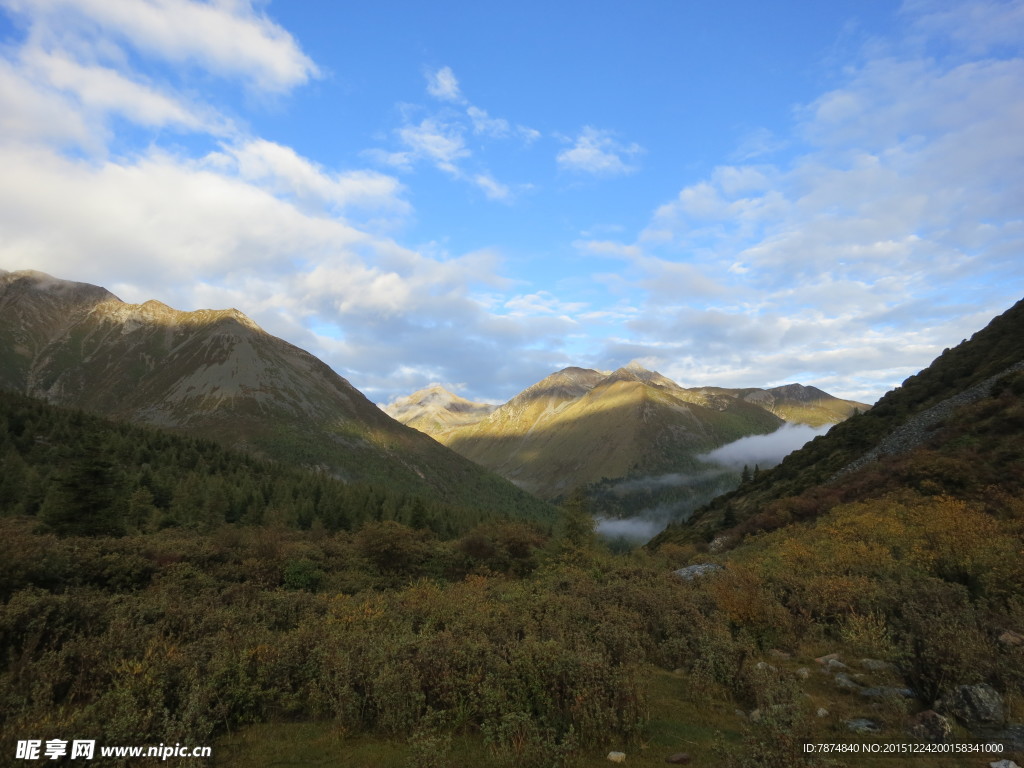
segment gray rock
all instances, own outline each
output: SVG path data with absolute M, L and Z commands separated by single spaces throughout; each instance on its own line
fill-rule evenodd
M 842 690 L 859 692 L 862 690 L 862 686 L 849 677 L 847 674 L 841 672 L 836 674 L 834 679 L 837 686 Z
M 966 727 L 1001 725 L 1004 720 L 1004 708 L 1002 698 L 998 692 L 988 684 L 959 686 L 938 701 L 935 708 L 939 712 L 951 714 Z
M 982 730 L 977 734 L 982 740 L 990 742 L 997 742 L 1003 745 L 1006 750 L 1012 752 L 1024 752 L 1024 724 L 1012 724 L 1000 729 Z
M 991 762 L 989 764 L 990 768 L 1021 768 L 1014 761 L 1007 759 L 1002 759 L 997 761 Z
M 933 710 L 927 710 L 914 716 L 911 720 L 908 730 L 912 737 L 924 742 L 941 744 L 949 742 L 952 736 L 952 725 L 949 720 Z
M 823 707 L 819 707 L 816 712 L 816 716 L 820 718 L 826 717 L 831 713 L 827 709 Z
M 825 669 L 830 672 L 843 671 L 850 669 L 847 665 L 837 659 L 833 658 L 824 663 Z
M 624 763 L 626 760 L 626 754 L 622 752 L 614 751 L 608 753 L 607 758 L 608 761 L 616 763 Z
M 691 581 L 697 578 L 719 571 L 724 570 L 723 566 L 712 563 L 703 563 L 689 566 L 679 569 L 673 572 L 677 577 L 687 581 Z
M 846 725 L 849 730 L 860 733 L 876 732 L 880 730 L 880 728 L 878 724 L 871 720 L 866 718 L 856 718 L 851 720 L 846 721 Z

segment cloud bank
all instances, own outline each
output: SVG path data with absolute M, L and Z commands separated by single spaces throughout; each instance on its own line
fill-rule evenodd
M 698 457 L 701 461 L 708 461 L 736 469 L 746 466 L 753 470 L 755 466 L 765 469 L 780 463 L 785 456 L 802 447 L 811 440 L 827 433 L 831 425 L 816 428 L 801 424 L 785 423 L 777 430 L 771 434 L 746 436 Z

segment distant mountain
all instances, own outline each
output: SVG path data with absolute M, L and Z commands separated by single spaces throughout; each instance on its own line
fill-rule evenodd
M 109 416 L 209 438 L 268 457 L 320 468 L 344 480 L 386 484 L 393 490 L 425 494 L 452 504 L 507 510 L 511 514 L 549 514 L 544 505 L 415 430 L 397 423 L 315 356 L 269 334 L 236 309 L 181 312 L 153 300 L 140 305 L 127 304 L 100 287 L 60 280 L 37 272 L 0 272 L 0 387 Z
M 838 423 L 857 413 L 867 411 L 871 406 L 855 401 L 840 399 L 818 388 L 794 383 L 766 389 L 727 389 L 715 387 L 704 387 L 693 390 L 711 395 L 721 395 L 738 397 L 763 408 L 789 422 L 805 424 L 815 427 Z
M 435 385 L 415 392 L 411 395 L 398 399 L 382 407 L 386 413 L 401 423 L 433 436 L 444 433 L 458 427 L 478 422 L 492 413 L 499 406 L 491 404 L 473 402 L 450 392 L 440 385 Z
M 783 421 L 762 408 L 735 397 L 712 397 L 686 390 L 660 374 L 633 364 L 608 374 L 581 368 L 565 368 L 528 388 L 480 422 L 440 434 L 437 438 L 463 455 L 507 477 L 521 487 L 544 498 L 556 498 L 579 486 L 611 478 L 676 472 L 694 466 L 695 456 L 743 436 L 773 432 Z
M 649 476 L 695 468 L 695 457 L 741 437 L 772 432 L 786 420 L 816 426 L 841 421 L 858 410 L 866 410 L 871 406 L 836 398 L 817 388 L 793 384 L 769 389 L 687 388 L 634 362 L 611 373 L 576 367 L 565 368 L 535 384 L 489 414 L 483 406 L 459 399 L 439 387 L 427 389 L 389 405 L 387 411 L 401 422 L 421 430 L 465 456 L 505 476 L 522 487 L 545 498 L 555 498 L 579 485 L 632 476 Z
M 880 399 L 871 410 L 847 420 L 784 459 L 781 463 L 696 512 L 689 524 L 665 531 L 656 541 L 705 539 L 732 530 L 734 540 L 748 532 L 781 527 L 790 522 L 815 518 L 840 503 L 876 498 L 894 491 L 909 490 L 928 495 L 947 495 L 992 507 L 1018 504 L 1024 490 L 1024 414 L 1024 304 L 1022 300 L 956 348 L 945 350 L 932 364 Z

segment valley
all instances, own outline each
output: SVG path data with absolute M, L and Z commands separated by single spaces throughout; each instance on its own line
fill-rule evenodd
M 237 310 L 178 312 L 156 302 L 125 305 L 103 289 L 32 273 L 0 274 L 0 467 L 0 705 L 3 748 L 30 734 L 92 733 L 107 743 L 169 742 L 216 745 L 210 765 L 304 765 L 329 764 L 340 753 L 353 765 L 411 768 L 596 766 L 622 751 L 631 765 L 653 765 L 684 752 L 694 765 L 758 766 L 883 765 L 887 759 L 809 754 L 802 744 L 999 744 L 992 758 L 1020 759 L 1024 750 L 1024 485 L 1024 301 L 869 407 L 795 384 L 765 389 L 687 388 L 635 363 L 610 372 L 570 367 L 546 377 L 501 406 L 479 405 L 434 388 L 388 406 L 416 429 L 398 423 L 311 355 L 267 334 Z M 611 546 L 595 533 L 595 515 L 624 523 L 663 504 L 666 528 L 645 546 Z M 743 467 L 752 444 L 818 432 L 835 425 L 777 463 Z M 976 767 L 979 756 L 947 753 L 929 765 Z

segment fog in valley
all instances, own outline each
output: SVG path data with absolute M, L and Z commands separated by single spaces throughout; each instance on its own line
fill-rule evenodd
M 640 510 L 631 515 L 599 515 L 595 517 L 597 533 L 607 540 L 635 545 L 649 540 L 671 523 L 687 520 L 694 511 L 715 497 L 738 487 L 743 467 L 766 469 L 777 465 L 789 454 L 830 429 L 831 425 L 816 427 L 800 424 L 784 423 L 775 433 L 747 436 L 696 457 L 704 467 L 696 471 L 627 479 L 610 486 L 606 495 L 617 497 L 626 505 L 634 499 Z

